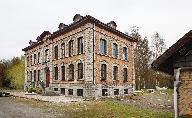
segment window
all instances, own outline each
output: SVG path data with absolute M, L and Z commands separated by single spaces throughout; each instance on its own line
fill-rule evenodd
M 29 65 L 29 55 L 27 58 L 27 68 Z
M 30 61 L 31 67 L 33 65 L 32 62 L 32 54 L 30 57 Z
M 38 56 L 37 63 L 40 63 L 40 52 L 38 52 Z
M 69 80 L 74 80 L 74 66 L 75 65 L 71 64 L 69 66 Z
M 61 80 L 64 81 L 65 79 L 65 66 L 61 66 L 61 74 L 62 72 L 61 76 L 62 76 Z
M 81 38 L 78 38 L 78 54 L 82 54 L 83 52 L 83 37 L 79 37 Z
M 32 81 L 32 71 L 30 71 L 30 81 Z
M 128 89 L 124 89 L 124 94 L 128 94 Z
M 34 54 L 34 64 L 36 64 L 36 54 Z
M 113 50 L 113 57 L 116 58 L 117 58 L 118 54 L 118 45 L 115 43 L 113 43 L 113 48 L 112 46 Z
M 38 78 L 37 78 L 39 82 L 40 80 L 40 70 L 38 70 Z
M 34 70 L 34 81 L 36 81 L 36 70 Z
M 77 89 L 77 96 L 82 96 L 83 98 L 83 89 Z
M 61 88 L 61 94 L 65 95 L 65 88 Z
M 107 89 L 102 89 L 102 96 L 108 96 L 108 94 Z
M 83 63 L 78 63 L 78 79 L 83 79 Z
M 122 56 L 123 60 L 127 60 L 127 48 L 125 47 L 123 47 L 123 55 Z
M 55 46 L 54 49 L 54 59 L 58 59 L 58 46 Z
M 106 80 L 107 78 L 107 68 L 106 64 L 101 64 L 101 80 Z
M 58 91 L 58 88 L 54 88 L 54 91 Z
M 68 95 L 73 95 L 73 89 L 68 89 Z
M 61 46 L 61 57 L 64 58 L 65 56 L 65 43 L 62 43 Z
M 124 81 L 127 81 L 128 79 L 128 69 L 127 68 L 123 68 L 123 71 Z
M 69 41 L 69 56 L 70 58 L 73 54 L 73 40 Z
M 58 67 L 54 67 L 54 76 L 55 80 L 58 80 Z
M 118 67 L 117 66 L 113 66 L 113 80 L 117 80 L 118 72 Z
M 119 95 L 119 89 L 114 89 L 114 95 Z
M 47 48 L 45 51 L 45 62 L 49 61 L 48 60 L 49 50 Z
M 106 55 L 107 51 L 107 49 L 106 40 L 102 39 L 100 39 L 100 52 L 102 55 Z

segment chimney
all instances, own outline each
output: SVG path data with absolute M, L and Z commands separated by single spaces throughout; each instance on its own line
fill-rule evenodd
M 35 42 L 34 43 L 31 39 L 29 42 L 30 46 L 34 44 Z
M 73 17 L 73 21 L 76 22 L 82 19 L 84 17 L 79 14 L 77 14 Z
M 117 26 L 115 22 L 113 21 L 109 21 L 111 22 L 107 23 L 107 25 L 115 29 L 116 29 Z
M 65 23 L 60 23 L 58 27 L 60 31 L 62 29 L 63 29 L 69 25 L 63 24 Z

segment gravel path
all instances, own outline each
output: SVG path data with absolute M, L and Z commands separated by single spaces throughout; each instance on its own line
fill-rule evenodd
M 14 99 L 16 98 L 10 97 L 0 97 L 0 118 L 51 118 L 62 117 L 58 115 L 61 115 L 57 113 L 52 112 L 54 111 L 49 111 L 49 109 L 43 109 L 31 107 L 33 106 L 29 104 L 24 104 L 20 102 L 18 102 Z

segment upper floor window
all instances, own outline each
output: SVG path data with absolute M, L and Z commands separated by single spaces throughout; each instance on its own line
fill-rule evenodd
M 36 54 L 34 54 L 34 64 L 36 64 Z
M 29 56 L 27 56 L 27 66 L 29 66 Z
M 57 80 L 58 80 L 58 67 L 54 67 L 54 79 Z
M 73 40 L 69 41 L 69 56 L 70 58 L 73 54 Z
M 123 71 L 124 81 L 127 81 L 128 79 L 128 69 L 127 68 L 123 68 Z
M 47 48 L 45 51 L 45 61 L 48 61 L 49 51 Z
M 106 40 L 104 39 L 100 39 L 100 53 L 104 55 L 106 55 L 107 51 L 107 49 Z
M 34 70 L 34 83 L 36 80 L 36 70 Z
M 105 64 L 101 64 L 101 80 L 106 80 L 107 78 L 107 65 Z
M 78 79 L 83 79 L 83 63 L 78 63 Z
M 65 66 L 61 66 L 61 80 L 64 81 L 65 79 Z
M 75 65 L 71 64 L 69 66 L 69 80 L 74 80 L 74 66 Z
M 82 54 L 83 52 L 83 37 L 79 37 L 78 40 L 78 54 Z
M 38 70 L 38 75 L 37 80 L 40 81 L 40 70 Z
M 61 46 L 61 57 L 64 58 L 65 56 L 65 43 L 62 43 Z
M 113 51 L 113 57 L 117 58 L 118 54 L 118 45 L 115 43 L 114 42 L 112 47 Z
M 31 67 L 33 65 L 32 62 L 32 54 L 30 57 L 30 61 Z
M 127 48 L 125 47 L 123 47 L 123 52 L 122 56 L 123 60 L 127 60 Z
M 54 49 L 54 59 L 58 59 L 58 46 L 55 46 Z
M 113 80 L 117 80 L 118 74 L 118 67 L 117 66 L 113 66 Z
M 38 52 L 38 56 L 37 63 L 40 63 L 40 52 Z

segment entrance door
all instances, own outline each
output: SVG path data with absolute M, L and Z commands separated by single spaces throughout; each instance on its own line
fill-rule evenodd
M 50 71 L 48 67 L 46 70 L 46 87 L 49 87 L 50 81 Z

